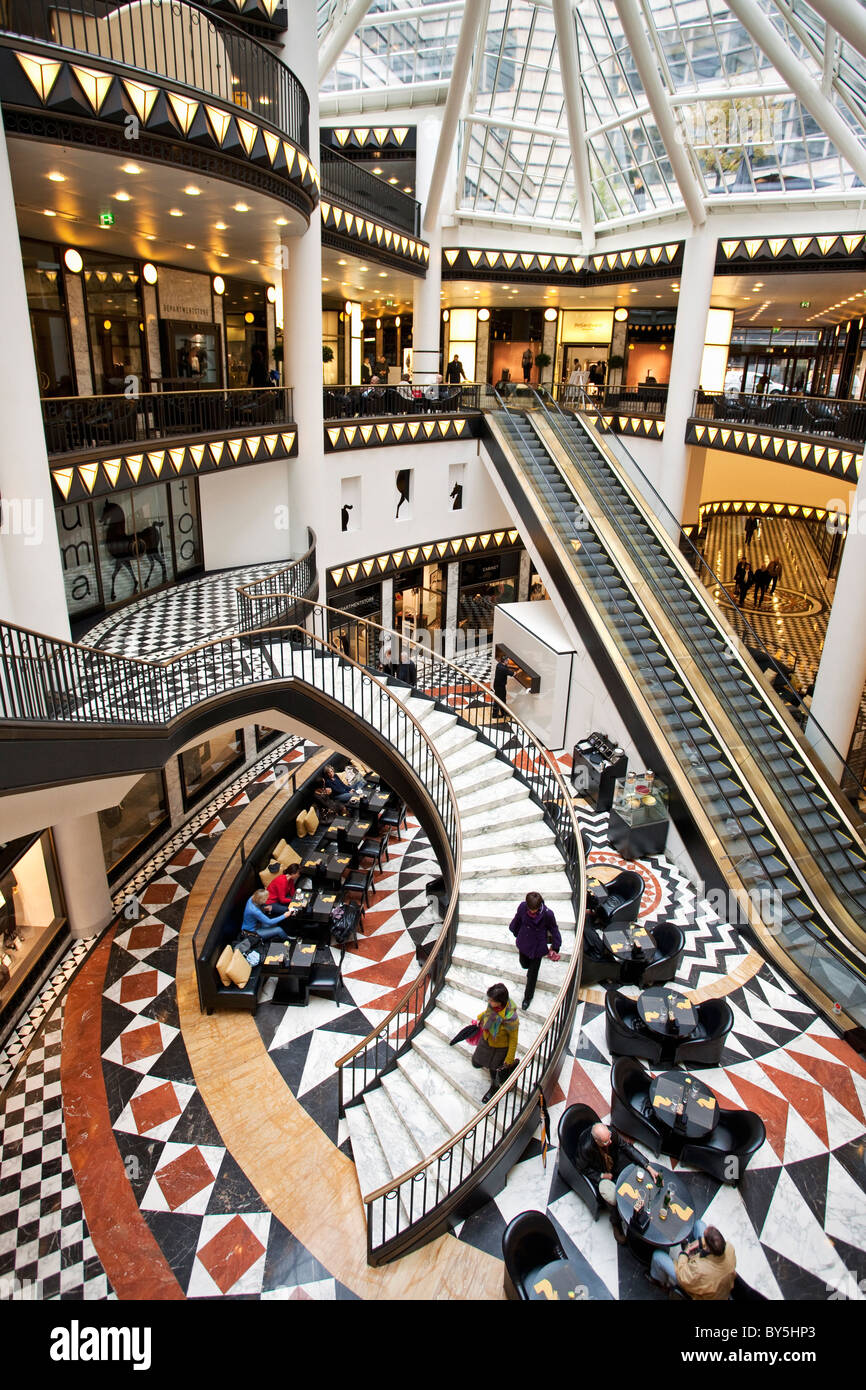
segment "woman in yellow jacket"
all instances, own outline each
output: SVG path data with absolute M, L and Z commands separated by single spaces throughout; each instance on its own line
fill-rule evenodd
M 504 1078 L 496 1079 L 502 1067 L 510 1067 L 514 1062 L 518 1043 L 519 1017 L 516 1006 L 509 996 L 507 987 L 500 982 L 487 989 L 487 1007 L 478 1020 L 483 1036 L 476 1046 L 472 1059 L 473 1066 L 477 1068 L 488 1068 L 491 1076 L 491 1086 L 482 1098 L 482 1103 L 486 1104 L 493 1096 Z

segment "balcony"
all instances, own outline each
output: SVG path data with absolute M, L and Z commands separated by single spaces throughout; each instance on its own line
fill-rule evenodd
M 320 148 L 321 179 L 323 196 L 365 218 L 384 222 L 416 239 L 420 231 L 420 205 L 416 200 L 322 144 Z
M 764 431 L 779 432 L 841 442 L 861 449 L 866 441 L 866 402 L 824 397 L 759 393 L 732 393 L 698 391 L 694 400 L 693 419 L 757 427 Z
M 72 55 L 85 55 L 118 75 L 169 78 L 173 90 L 178 86 L 223 107 L 241 108 L 247 117 L 268 125 L 307 154 L 309 150 L 308 97 L 295 75 L 266 47 L 230 23 L 212 18 L 204 9 L 182 0 L 161 4 L 137 0 L 119 7 L 105 0 L 5 0 L 0 9 L 0 30 L 7 36 L 18 36 Z M 99 113 L 104 98 L 95 82 Z M 46 73 L 43 82 L 53 84 L 57 76 Z

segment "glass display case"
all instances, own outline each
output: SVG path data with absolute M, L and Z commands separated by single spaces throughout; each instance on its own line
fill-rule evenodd
M 669 797 L 667 785 L 659 781 L 652 772 L 628 774 L 615 782 L 613 800 L 609 817 L 609 839 L 614 848 L 627 859 L 634 859 L 660 853 L 664 850 L 669 824 Z

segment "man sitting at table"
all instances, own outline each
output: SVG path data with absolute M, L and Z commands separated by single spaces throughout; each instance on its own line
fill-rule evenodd
M 338 776 L 333 766 L 329 764 L 324 767 L 321 784 L 332 799 L 343 804 L 348 803 L 353 794 L 352 788 Z
M 670 1252 L 657 1250 L 653 1254 L 650 1269 L 650 1277 L 667 1289 L 679 1286 L 690 1298 L 701 1301 L 724 1301 L 729 1298 L 735 1282 L 736 1260 L 734 1248 L 714 1226 L 706 1226 L 696 1219 L 692 1234 L 694 1240 L 683 1244 L 675 1264 Z
M 245 906 L 241 931 L 255 933 L 264 941 L 280 940 L 285 938 L 285 930 L 277 924 L 285 922 L 290 916 L 288 911 L 276 918 L 268 916 L 264 909 L 267 905 L 268 895 L 266 890 L 260 889 L 253 893 Z
M 582 1134 L 577 1146 L 577 1157 L 581 1169 L 597 1188 L 600 1196 L 608 1208 L 614 1236 L 619 1244 L 626 1242 L 626 1234 L 616 1204 L 616 1183 L 623 1170 L 632 1164 L 642 1168 L 654 1178 L 655 1174 L 645 1158 L 612 1128 L 598 1122 Z

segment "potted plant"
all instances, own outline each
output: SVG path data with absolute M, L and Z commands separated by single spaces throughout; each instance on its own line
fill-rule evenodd
M 606 385 L 608 390 L 612 388 L 616 389 L 621 386 L 621 379 L 620 375 L 625 362 L 624 356 L 618 353 L 614 353 L 608 357 L 608 372 Z
M 542 351 L 535 356 L 535 363 L 539 372 L 539 383 L 541 383 L 543 375 L 544 369 L 549 366 L 552 360 L 550 355 Z

